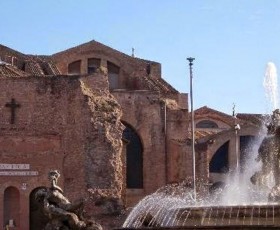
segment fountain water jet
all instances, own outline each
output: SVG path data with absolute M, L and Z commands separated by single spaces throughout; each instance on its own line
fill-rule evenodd
M 268 101 L 267 105 L 270 105 L 269 111 L 273 111 L 278 108 L 279 108 L 278 93 L 278 87 L 277 74 L 277 70 L 275 64 L 272 62 L 268 62 L 267 64 L 263 85 L 265 89 L 265 93 Z
M 247 167 L 252 170 L 247 170 L 246 180 L 239 175 L 240 171 L 232 173 L 229 177 L 230 182 L 223 190 L 219 190 L 211 195 L 205 196 L 207 188 L 204 182 L 197 183 L 198 191 L 196 200 L 194 198 L 193 184 L 185 182 L 175 185 L 169 185 L 146 197 L 133 209 L 123 225 L 123 227 L 128 229 L 135 228 L 139 229 L 149 227 L 155 229 L 173 228 L 180 229 L 236 229 L 273 228 L 278 229 L 280 226 L 280 112 L 278 108 L 277 72 L 274 63 L 268 63 L 265 75 L 264 84 L 267 96 L 274 111 L 267 126 L 268 130 L 268 134 L 261 143 L 259 148 L 255 146 L 255 152 L 259 154 L 251 157 L 251 164 L 258 165 L 253 173 L 251 166 Z M 235 198 L 231 201 L 227 193 Z M 271 178 L 275 179 L 274 180 L 271 187 Z M 254 160 L 256 156 L 259 163 Z M 250 179 L 253 184 L 249 183 Z M 221 198 L 224 193 L 223 200 Z

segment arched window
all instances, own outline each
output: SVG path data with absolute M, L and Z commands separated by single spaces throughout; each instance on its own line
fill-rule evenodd
M 9 225 L 13 225 L 19 229 L 20 229 L 20 194 L 18 189 L 14 187 L 9 187 L 5 189 L 4 194 L 4 226 Z
M 196 128 L 218 128 L 218 126 L 215 122 L 208 120 L 201 120 L 203 121 L 199 121 L 196 125 Z
M 142 146 L 141 141 L 138 135 L 132 127 L 126 124 L 124 124 L 126 128 L 124 129 L 123 134 L 123 138 L 127 140 L 128 142 L 127 146 L 126 147 L 126 180 L 127 188 L 143 188 L 143 150 Z
M 108 74 L 109 88 L 111 89 L 115 89 L 119 88 L 119 76 L 120 68 L 116 65 L 115 64 L 108 61 L 107 64 Z
M 68 73 L 71 74 L 80 74 L 81 72 L 81 60 L 80 60 L 73 62 L 68 65 Z
M 228 172 L 229 168 L 228 157 L 229 141 L 228 141 L 222 145 L 216 152 L 212 158 L 209 165 L 209 169 L 210 173 L 224 173 Z
M 99 59 L 95 58 L 92 58 L 88 59 L 88 74 L 95 73 L 98 67 L 99 69 L 101 62 L 101 60 Z

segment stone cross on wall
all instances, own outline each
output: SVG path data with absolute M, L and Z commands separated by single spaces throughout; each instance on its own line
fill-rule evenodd
M 17 108 L 20 108 L 20 104 L 17 104 L 14 98 L 13 99 L 12 97 L 11 102 L 6 103 L 5 106 L 11 109 L 11 119 L 10 123 L 13 124 L 15 123 L 15 112 Z

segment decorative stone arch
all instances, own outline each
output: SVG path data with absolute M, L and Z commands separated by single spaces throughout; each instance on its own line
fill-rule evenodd
M 38 190 L 45 188 L 46 187 L 38 187 L 34 189 L 33 189 L 30 194 L 29 197 L 29 207 L 30 213 L 29 217 L 30 223 L 30 230 L 32 230 L 43 229 L 47 223 L 48 221 L 48 219 L 43 212 L 42 208 L 42 204 L 41 204 L 35 199 L 35 195 Z
M 231 128 L 232 124 L 228 121 L 222 117 L 220 116 L 214 116 L 210 114 L 203 114 L 205 115 L 200 115 L 195 117 L 195 125 L 197 128 L 204 129 L 211 128 L 213 127 L 209 126 L 211 125 L 215 126 L 213 128 L 216 129 L 222 129 L 227 130 Z M 198 123 L 200 127 L 197 127 Z M 202 127 L 205 126 L 206 124 L 206 127 Z
M 214 154 L 209 163 L 209 172 L 212 173 L 225 173 L 229 171 L 229 141 L 227 141 L 222 145 L 221 145 L 217 151 Z
M 212 159 L 217 150 L 225 143 L 228 141 L 230 141 L 234 134 L 234 132 L 228 132 L 224 135 L 219 135 L 216 139 L 215 137 L 215 141 L 209 146 L 209 154 L 208 159 Z
M 221 134 L 217 134 L 214 139 L 215 140 L 210 146 L 209 144 L 208 153 L 209 153 L 208 157 L 209 161 L 208 160 L 209 172 L 210 174 L 214 173 L 226 173 L 224 172 L 211 172 L 211 164 L 215 164 L 215 160 L 214 157 L 217 152 L 225 151 L 227 155 L 223 157 L 225 157 L 224 161 L 226 160 L 228 161 L 228 165 L 223 165 L 230 168 L 230 144 L 232 140 L 233 134 L 234 136 L 234 131 L 228 130 L 230 131 L 222 132 Z M 221 154 L 223 153 L 219 153 L 217 154 Z M 213 180 L 216 181 L 216 179 Z
M 196 124 L 196 128 L 219 128 L 218 124 L 217 123 L 213 121 L 208 119 L 203 119 L 205 120 L 202 120 L 197 123 Z
M 142 142 L 140 137 L 136 131 L 132 126 L 125 122 L 121 122 L 124 124 L 125 128 L 123 132 L 123 138 L 128 142 L 126 146 L 126 187 L 129 189 L 142 189 L 143 187 L 143 147 Z
M 208 150 L 209 154 L 208 159 L 210 160 L 212 159 L 214 155 L 222 145 L 228 141 L 230 145 L 229 150 L 229 165 L 230 169 L 231 167 L 235 168 L 236 161 L 235 160 L 236 156 L 234 155 L 235 151 L 235 131 L 232 129 L 217 135 L 214 142 L 210 145 Z M 242 148 L 244 148 L 244 143 L 242 143 L 242 136 L 252 136 L 253 139 L 258 139 L 261 135 L 260 131 L 260 127 L 254 126 L 242 126 L 238 133 L 238 142 L 240 153 L 240 162 L 242 165 Z M 245 141 L 246 144 L 249 140 Z
M 4 191 L 4 215 L 3 220 L 4 226 L 8 226 L 7 225 L 10 227 L 14 225 L 15 227 L 20 228 L 20 193 L 18 189 L 16 187 L 10 186 L 11 187 L 7 187 Z

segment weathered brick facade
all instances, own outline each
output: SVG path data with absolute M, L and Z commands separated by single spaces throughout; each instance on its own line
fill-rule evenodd
M 35 229 L 39 221 L 32 201 L 37 188 L 48 185 L 47 174 L 50 169 L 58 169 L 62 174 L 59 184 L 64 190 L 66 196 L 72 200 L 83 197 L 89 198 L 86 204 L 87 215 L 96 218 L 107 229 L 120 226 L 123 220 L 119 217 L 123 206 L 131 207 L 142 198 L 167 184 L 192 178 L 193 174 L 192 169 L 193 165 L 190 141 L 190 131 L 187 95 L 180 93 L 161 78 L 161 67 L 159 63 L 129 56 L 95 41 L 92 41 L 49 56 L 26 55 L 0 45 L 0 58 L 5 62 L 0 62 L 0 179 L 0 226 L 6 226 L 11 218 L 17 228 L 22 230 Z M 250 121 L 257 116 L 240 116 L 236 121 L 232 116 L 204 107 L 195 111 L 196 138 L 196 176 L 209 184 L 223 181 L 225 173 L 211 172 L 210 167 L 212 159 L 224 144 L 228 142 L 228 166 L 233 169 L 236 160 L 234 123 L 238 121 L 242 126 L 238 136 L 256 136 L 261 124 Z M 95 205 L 96 194 L 105 194 L 105 199 L 99 206 Z M 13 110 L 8 103 L 15 105 Z
M 122 147 L 121 139 L 123 127 L 120 121 L 121 112 L 118 104 L 105 88 L 107 80 L 102 80 L 103 75 L 94 74 L 90 76 L 81 77 L 77 76 L 26 77 L 10 78 L 1 77 L 1 86 L 0 109 L 2 118 L 0 122 L 1 132 L 0 140 L 1 146 L 0 152 L 1 156 L 1 164 L 25 164 L 29 167 L 25 170 L 0 170 L 4 173 L 11 172 L 12 176 L 0 176 L 1 187 L 0 192 L 4 195 L 6 189 L 11 186 L 18 188 L 20 199 L 18 206 L 19 215 L 14 220 L 15 224 L 22 229 L 29 229 L 29 196 L 34 189 L 43 186 L 50 186 L 47 178 L 48 170 L 57 169 L 63 174 L 60 183 L 68 197 L 72 200 L 81 197 L 90 197 L 88 189 L 92 188 L 109 190 L 112 196 L 121 198 L 121 193 L 123 184 L 121 155 Z M 11 113 L 10 108 L 5 106 L 12 98 L 21 106 L 16 109 L 14 125 L 10 123 Z M 6 225 L 11 216 L 7 216 L 8 219 L 0 219 L 1 226 Z M 103 85 L 102 93 L 94 87 Z M 21 176 L 14 176 L 17 172 L 25 173 Z M 30 172 L 35 172 L 35 175 L 25 175 Z M 1 216 L 6 211 L 1 208 Z M 2 198 L 0 205 L 4 206 Z
M 123 111 L 122 122 L 131 126 L 137 133 L 141 139 L 143 150 L 143 187 L 136 189 L 126 189 L 125 203 L 128 207 L 134 204 L 146 195 L 151 193 L 160 187 L 170 182 L 169 175 L 173 171 L 177 171 L 177 166 L 171 167 L 172 163 L 169 166 L 168 160 L 174 153 L 169 150 L 168 146 L 173 138 L 183 138 L 187 134 L 183 132 L 188 128 L 188 121 L 187 99 L 186 95 L 179 93 L 161 78 L 161 67 L 159 63 L 131 57 L 94 41 L 93 41 L 53 55 L 52 58 L 62 73 L 67 74 L 69 65 L 74 62 L 80 61 L 80 74 L 86 74 L 88 70 L 88 61 L 93 58 L 100 60 L 100 70 L 108 74 L 109 69 L 107 64 L 112 63 L 119 67 L 118 83 L 110 88 L 110 78 L 109 80 L 110 93 L 116 98 Z M 172 178 L 172 182 L 180 181 L 181 177 Z M 181 159 L 173 163 L 178 164 Z
M 0 64 L 1 93 L 0 98 L 0 113 L 2 117 L 0 124 L 1 133 L 0 142 L 1 166 L 26 167 L 26 169 L 3 169 L 0 178 L 1 189 L 0 194 L 3 198 L 1 218 L 0 225 L 5 226 L 12 218 L 16 227 L 23 229 L 36 229 L 38 223 L 32 202 L 36 189 L 42 186 L 48 186 L 47 174 L 50 169 L 58 169 L 62 176 L 59 183 L 70 200 L 85 197 L 89 198 L 86 205 L 87 215 L 95 217 L 107 229 L 121 225 L 122 220 L 118 218 L 120 205 L 132 206 L 143 197 L 168 183 L 181 180 L 185 175 L 177 174 L 178 169 L 177 164 L 181 161 L 184 154 L 180 153 L 173 157 L 171 145 L 173 138 L 182 139 L 188 126 L 187 96 L 179 93 L 161 78 L 161 67 L 159 63 L 131 57 L 93 41 L 50 56 L 38 56 L 26 55 L 0 45 L 0 58 L 6 62 Z M 142 163 L 142 185 L 135 187 L 127 187 L 127 167 L 133 167 L 126 156 L 133 153 L 125 147 L 135 140 L 123 140 L 123 130 L 128 127 L 132 130 L 140 141 L 137 148 L 141 149 L 140 155 Z M 107 197 L 101 206 L 94 206 L 94 196 L 101 193 Z M 13 116 L 11 108 L 5 105 L 12 102 L 17 104 Z M 90 75 L 90 63 L 100 63 Z M 76 72 L 78 67 L 78 73 L 69 73 L 70 69 Z M 13 212 L 6 211 L 12 206 Z M 180 150 L 180 144 L 175 144 Z M 19 205 L 15 201 L 20 200 Z
M 195 123 L 195 136 L 196 142 L 195 146 L 196 152 L 196 166 L 197 178 L 201 179 L 205 182 L 213 185 L 225 183 L 229 171 L 235 170 L 237 166 L 237 155 L 239 159 L 239 168 L 246 159 L 240 159 L 247 154 L 255 154 L 251 151 L 252 141 L 256 142 L 261 139 L 264 134 L 262 131 L 264 119 L 265 117 L 259 114 L 237 114 L 236 118 L 232 116 L 204 106 L 194 111 Z M 190 134 L 191 129 L 189 125 L 189 138 L 184 146 L 185 150 L 188 154 L 188 160 L 192 157 Z M 220 170 L 215 169 L 211 169 L 211 165 L 219 166 L 217 163 L 218 161 L 221 167 Z M 236 133 L 235 124 L 239 124 L 240 128 Z M 223 163 L 226 169 L 222 169 Z M 193 169 L 190 164 L 188 168 Z M 188 175 L 192 175 L 189 170 Z M 216 156 L 218 159 L 216 162 L 215 158 Z M 224 160 L 220 159 L 224 157 L 225 156 Z M 226 148 L 222 149 L 224 145 Z

